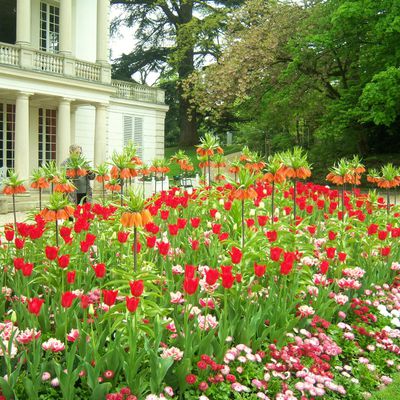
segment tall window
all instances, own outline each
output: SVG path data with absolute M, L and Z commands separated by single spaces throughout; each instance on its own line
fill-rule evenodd
M 15 104 L 10 104 L 0 103 L 0 168 L 7 169 L 14 168 L 14 152 L 15 130 Z
M 40 49 L 44 51 L 53 52 L 59 52 L 59 7 L 45 2 L 40 2 Z
M 49 109 L 45 109 L 41 108 L 39 111 L 39 131 L 38 140 L 39 138 L 38 147 L 38 156 L 39 166 L 51 160 L 56 160 L 56 124 L 57 114 L 56 110 Z
M 0 10 L 1 8 L 0 17 L 0 42 L 11 43 L 9 44 L 14 44 L 16 40 L 16 0 L 0 0 Z

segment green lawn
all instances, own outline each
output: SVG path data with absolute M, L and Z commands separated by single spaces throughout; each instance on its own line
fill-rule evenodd
M 170 159 L 177 151 L 181 149 L 185 151 L 185 152 L 189 157 L 195 168 L 195 173 L 197 172 L 201 173 L 198 167 L 198 162 L 196 152 L 196 147 L 186 147 L 188 148 L 180 147 L 169 147 L 165 149 L 165 158 Z M 223 146 L 226 155 L 241 151 L 242 147 L 241 145 L 233 145 L 229 146 Z M 180 174 L 180 169 L 178 165 L 171 163 L 170 168 L 171 170 L 169 174 L 169 178 Z
M 395 375 L 394 374 L 394 378 L 393 383 L 388 386 L 384 389 L 380 391 L 375 393 L 372 397 L 371 400 L 393 400 L 400 399 L 400 373 Z

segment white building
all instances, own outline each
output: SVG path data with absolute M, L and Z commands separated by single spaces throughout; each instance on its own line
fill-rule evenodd
M 68 156 L 69 144 L 74 143 L 82 145 L 84 155 L 96 165 L 106 160 L 115 150 L 119 152 L 129 140 L 133 140 L 137 146 L 139 154 L 146 162 L 164 155 L 164 121 L 167 108 L 164 103 L 164 94 L 162 90 L 126 82 L 112 80 L 109 59 L 109 0 L 0 0 L 0 167 L 3 173 L 8 168 L 15 168 L 21 178 L 27 179 L 33 169 L 50 160 L 60 163 Z

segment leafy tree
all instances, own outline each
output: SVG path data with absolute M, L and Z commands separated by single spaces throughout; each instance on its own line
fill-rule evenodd
M 295 144 L 314 147 L 313 154 L 319 154 L 326 158 L 327 149 L 336 154 L 358 152 L 362 154 L 385 150 L 389 144 L 392 150 L 400 149 L 400 137 L 396 134 L 400 125 L 399 67 L 400 63 L 400 3 L 396 0 L 326 0 L 299 2 L 249 0 L 230 20 L 227 44 L 219 61 L 192 77 L 192 82 L 188 89 L 195 88 L 198 111 L 209 118 L 218 120 L 228 113 L 233 117 L 235 129 L 239 131 L 253 132 L 250 138 L 260 147 L 260 141 L 265 140 L 276 150 Z M 250 143 L 248 134 L 244 141 Z
M 111 0 L 111 4 L 118 4 L 123 6 L 127 12 L 123 22 L 131 26 L 137 24 L 136 36 L 137 46 L 131 54 L 124 55 L 119 59 L 114 67 L 114 76 L 128 78 L 137 71 L 142 71 L 144 78 L 149 71 L 166 72 L 170 74 L 176 74 L 177 78 L 179 113 L 180 145 L 192 145 L 198 142 L 196 109 L 190 107 L 192 100 L 189 96 L 184 96 L 181 84 L 198 66 L 202 65 L 206 57 L 218 58 L 220 54 L 219 38 L 224 27 L 226 16 L 230 9 L 243 1 L 240 0 Z

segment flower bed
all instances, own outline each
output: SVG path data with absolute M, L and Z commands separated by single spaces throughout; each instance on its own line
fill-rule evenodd
M 339 211 L 340 193 L 323 186 L 297 183 L 295 189 L 284 182 L 274 187 L 264 181 L 239 194 L 236 187 L 227 185 L 187 193 L 173 189 L 145 202 L 153 221 L 121 225 L 121 216 L 125 209 L 101 204 L 77 206 L 73 222 L 44 221 L 39 214 L 29 223 L 7 227 L 1 240 L 2 294 L 0 299 L 3 321 L 0 325 L 1 390 L 4 397 L 19 399 L 148 399 L 171 398 L 198 399 L 258 398 L 263 399 L 368 398 L 371 392 L 391 382 L 390 376 L 400 366 L 400 281 L 399 214 L 395 208 L 388 213 L 384 200 L 355 193 L 343 193 L 344 207 Z M 298 212 L 293 220 L 293 195 Z M 271 218 L 271 201 L 275 201 L 275 215 Z

